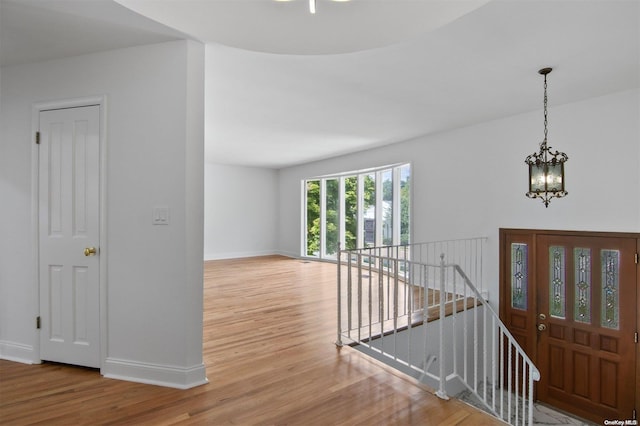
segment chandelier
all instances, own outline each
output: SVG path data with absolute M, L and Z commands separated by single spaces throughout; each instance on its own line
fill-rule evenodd
M 525 195 L 530 198 L 540 198 L 547 208 L 552 198 L 560 198 L 565 196 L 569 193 L 565 189 L 564 164 L 569 158 L 565 153 L 553 150 L 547 143 L 548 130 L 547 97 L 547 76 L 552 70 L 552 68 L 542 68 L 538 73 L 544 76 L 544 138 L 538 151 L 526 157 L 525 162 L 529 167 L 529 191 Z

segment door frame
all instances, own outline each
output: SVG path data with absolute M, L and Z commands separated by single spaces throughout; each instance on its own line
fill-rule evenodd
M 524 235 L 531 236 L 531 252 L 533 257 L 531 263 L 535 264 L 535 255 L 537 248 L 537 235 L 569 236 L 628 238 L 636 239 L 636 256 L 640 251 L 640 233 L 626 232 L 577 231 L 531 229 L 509 228 L 499 228 L 499 311 L 500 319 L 504 322 L 506 315 L 506 302 L 504 299 L 509 292 L 507 277 L 509 276 L 507 260 L 507 252 L 505 244 L 507 235 L 515 235 L 519 234 Z M 640 409 L 640 352 L 639 343 L 636 342 L 635 362 L 636 366 L 635 389 L 635 405 L 636 409 Z M 636 332 L 639 332 L 640 322 L 640 271 L 638 271 L 640 264 L 636 263 L 636 307 Z M 529 271 L 532 283 L 537 280 L 537 273 L 535 267 Z M 537 362 L 537 345 L 534 345 L 534 353 L 531 359 Z
M 34 140 L 36 132 L 39 131 L 39 119 L 41 111 L 75 108 L 90 106 L 99 106 L 99 140 L 100 146 L 99 153 L 100 157 L 99 174 L 99 227 L 100 249 L 99 272 L 99 321 L 100 369 L 103 370 L 108 351 L 107 314 L 107 267 L 108 257 L 107 224 L 107 163 L 107 99 L 106 94 L 86 97 L 66 99 L 36 103 L 32 107 L 31 132 L 29 142 L 32 146 L 31 155 L 32 160 L 31 171 L 31 203 L 32 207 L 31 211 L 33 259 L 33 266 L 35 285 L 34 303 L 36 316 L 40 316 L 40 293 L 41 285 L 39 277 L 39 207 L 39 148 Z M 40 344 L 40 330 L 36 330 L 33 348 L 34 363 L 42 363 Z

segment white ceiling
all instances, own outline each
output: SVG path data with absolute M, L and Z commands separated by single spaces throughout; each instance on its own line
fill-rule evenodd
M 84 54 L 132 46 L 163 42 L 185 38 L 185 34 L 134 13 L 111 0 L 0 0 L 0 66 L 6 66 Z
M 552 106 L 640 86 L 640 0 L 499 0 L 487 1 L 423 0 L 357 0 L 347 3 L 317 0 L 317 14 L 309 15 L 308 1 L 276 2 L 269 0 L 117 0 L 173 30 L 132 13 L 110 0 L 83 1 L 80 14 L 72 7 L 79 0 L 0 0 L 0 60 L 2 65 L 25 62 L 25 49 L 32 53 L 55 40 L 52 34 L 29 36 L 29 26 L 48 24 L 62 41 L 80 38 L 94 43 L 96 51 L 128 37 L 132 45 L 143 44 L 145 37 L 159 41 L 189 35 L 206 43 L 206 155 L 209 162 L 279 168 L 392 143 L 541 108 L 542 78 L 536 71 L 549 65 L 555 69 L 549 76 L 549 101 Z M 9 35 L 19 48 L 7 49 L 5 40 Z M 87 52 L 58 53 L 62 56 Z M 100 31 L 93 30 L 98 21 Z
M 347 53 L 386 46 L 438 28 L 483 5 L 490 0 L 365 0 L 344 1 L 316 0 L 317 13 L 311 15 L 308 0 L 187 0 L 178 2 L 171 0 L 114 0 L 141 14 L 185 32 L 204 42 L 221 44 L 242 49 L 271 53 L 306 55 Z

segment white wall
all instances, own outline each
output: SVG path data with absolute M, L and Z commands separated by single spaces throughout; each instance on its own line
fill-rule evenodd
M 205 260 L 258 256 L 277 253 L 277 230 L 276 232 L 278 201 L 277 180 L 278 172 L 271 169 L 233 166 L 206 163 L 205 168 L 205 241 L 204 248 Z
M 280 200 L 279 219 L 281 252 L 299 256 L 301 226 L 300 221 L 300 182 L 303 178 L 400 162 L 412 162 L 413 185 L 413 242 L 480 236 L 489 236 L 487 259 L 487 282 L 491 300 L 497 303 L 498 273 L 498 231 L 500 227 L 640 232 L 640 92 L 636 89 L 551 108 L 549 112 L 549 143 L 553 148 L 566 152 L 569 157 L 566 167 L 566 183 L 569 194 L 566 198 L 553 200 L 547 209 L 540 201 L 526 198 L 528 171 L 523 159 L 537 149 L 543 137 L 543 119 L 541 111 L 519 115 L 359 153 L 281 170 L 279 182 Z
M 371 341 L 371 348 L 366 344 L 354 345 L 354 349 L 362 352 L 409 375 L 439 391 L 440 363 L 444 361 L 444 376 L 449 378 L 445 385 L 445 390 L 448 395 L 456 395 L 467 389 L 464 385 L 465 374 L 471 383 L 474 377 L 485 377 L 483 372 L 485 360 L 483 350 L 485 343 L 484 336 L 491 336 L 491 331 L 482 332 L 485 317 L 484 306 L 479 306 L 473 309 L 457 313 L 455 320 L 453 315 L 446 316 L 443 321 L 444 358 L 440 358 L 441 337 L 439 320 L 433 321 L 396 332 Z M 419 373 L 428 365 L 427 375 Z M 459 356 L 453 358 L 454 347 Z M 417 370 L 403 363 L 411 363 Z M 489 355 L 488 365 L 492 365 Z M 426 354 L 424 348 L 429 348 Z
M 34 323 L 38 310 L 31 212 L 31 167 L 32 161 L 31 108 L 34 103 L 95 95 L 107 95 L 107 227 L 107 299 L 107 358 L 103 360 L 102 373 L 108 376 L 188 388 L 206 381 L 202 359 L 202 332 L 203 172 L 204 50 L 202 44 L 178 41 L 12 67 L 2 68 L 1 94 L 0 222 L 0 357 L 38 363 L 38 335 Z M 152 208 L 157 205 L 169 205 L 172 223 L 168 226 L 151 225 Z

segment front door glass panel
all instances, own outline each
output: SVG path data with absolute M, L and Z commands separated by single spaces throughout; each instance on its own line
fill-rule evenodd
M 574 310 L 574 321 L 586 324 L 591 324 L 591 250 L 587 248 L 574 248 L 574 264 L 575 270 L 574 274 L 575 286 L 574 295 L 575 293 Z
M 566 317 L 566 305 L 565 301 L 566 297 L 565 273 L 566 265 L 565 247 L 559 246 L 551 246 L 549 249 L 549 283 L 550 287 L 549 291 L 550 301 L 549 299 L 550 313 L 552 317 L 563 319 Z
M 527 298 L 528 276 L 527 266 L 528 252 L 528 248 L 527 244 L 519 243 L 511 243 L 511 306 L 516 309 L 527 310 Z
M 605 249 L 601 250 L 602 292 L 601 325 L 604 327 L 617 330 L 619 327 L 619 285 L 620 263 L 620 250 L 609 250 Z

